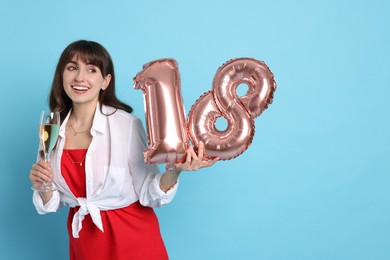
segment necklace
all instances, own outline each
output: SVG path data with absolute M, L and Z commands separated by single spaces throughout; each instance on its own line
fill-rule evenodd
M 86 153 L 84 157 L 81 161 L 78 162 L 74 161 L 68 152 L 68 150 L 66 150 L 66 153 L 69 158 L 74 165 L 78 165 L 77 164 L 80 166 L 83 166 L 83 162 L 85 161 L 86 155 Z
M 68 131 L 70 127 L 71 128 L 73 132 L 73 136 L 77 136 L 77 134 L 81 134 L 90 132 L 90 129 L 83 131 L 75 131 L 75 130 L 72 125 L 73 124 L 69 124 L 69 126 L 67 128 Z

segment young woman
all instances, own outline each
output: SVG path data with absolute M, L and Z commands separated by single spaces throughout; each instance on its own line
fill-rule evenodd
M 140 120 L 131 114 L 133 108 L 118 100 L 115 93 L 115 78 L 112 60 L 106 49 L 96 42 L 82 40 L 74 42 L 67 46 L 60 57 L 55 73 L 49 99 L 50 110 L 61 112 L 61 123 L 58 142 L 48 163 L 38 157 L 37 163 L 32 165 L 30 180 L 34 186 L 47 182 L 54 182 L 56 191 L 42 192 L 34 191 L 33 202 L 39 214 L 57 211 L 62 206 L 70 206 L 67 225 L 70 239 L 70 259 L 81 259 L 169 259 L 160 233 L 158 221 L 152 208 L 161 206 L 170 202 L 177 192 L 179 172 L 196 170 L 213 165 L 217 160 L 203 161 L 204 145 L 200 145 L 197 155 L 191 146 L 188 150 L 185 162 L 175 164 L 176 168 L 160 174 L 157 166 L 144 163 L 143 152 L 146 148 L 147 141 L 144 129 Z

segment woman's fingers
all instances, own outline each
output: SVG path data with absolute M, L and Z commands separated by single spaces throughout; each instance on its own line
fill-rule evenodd
M 49 163 L 42 161 L 41 161 L 36 164 L 33 164 L 30 173 L 30 180 L 33 182 L 48 182 L 53 180 L 53 176 L 51 168 Z
M 198 156 L 202 161 L 203 159 L 205 147 L 204 143 L 202 142 L 199 143 L 198 152 Z
M 203 167 L 207 167 L 211 166 L 217 162 L 217 160 L 218 162 L 220 158 L 218 157 L 214 158 L 212 160 L 204 161 L 203 162 Z
M 40 171 L 33 169 L 30 172 L 30 180 L 33 182 L 48 182 L 50 179 L 48 175 Z
M 191 164 L 192 159 L 195 155 L 196 156 L 195 152 L 193 148 L 194 147 L 189 147 L 187 150 L 187 154 L 185 163 L 189 165 L 190 164 Z
M 192 171 L 197 170 L 204 167 L 208 167 L 212 165 L 217 162 L 220 158 L 215 158 L 211 160 L 204 160 L 205 148 L 204 142 L 200 142 L 199 145 L 198 149 L 198 153 L 195 152 L 192 146 L 189 147 L 186 152 L 186 159 L 183 163 L 179 163 L 175 164 L 176 168 L 181 169 L 179 170 Z

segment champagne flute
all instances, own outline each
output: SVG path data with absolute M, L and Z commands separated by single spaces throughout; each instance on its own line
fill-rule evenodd
M 39 131 L 40 149 L 43 153 L 43 158 L 47 163 L 50 159 L 50 154 L 54 147 L 57 141 L 59 133 L 60 123 L 60 116 L 59 112 L 56 112 L 44 110 L 41 113 Z M 52 183 L 43 182 L 39 185 L 35 185 L 32 189 L 39 191 L 46 192 L 55 190 L 55 189 Z

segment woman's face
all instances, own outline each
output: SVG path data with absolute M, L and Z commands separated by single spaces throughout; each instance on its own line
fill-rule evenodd
M 96 104 L 98 100 L 99 94 L 101 90 L 105 90 L 108 86 L 112 77 L 109 73 L 107 76 L 103 77 L 101 70 L 95 65 L 86 63 L 80 59 L 76 56 L 74 56 L 71 61 L 66 64 L 63 74 L 63 86 L 65 91 L 68 96 L 73 102 L 74 104 L 81 103 L 92 103 Z

